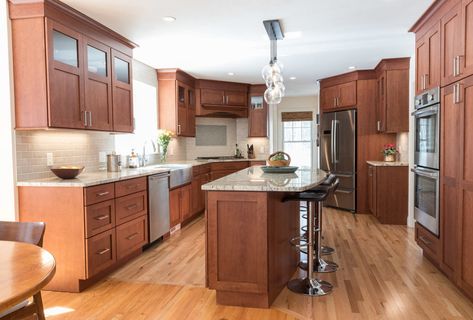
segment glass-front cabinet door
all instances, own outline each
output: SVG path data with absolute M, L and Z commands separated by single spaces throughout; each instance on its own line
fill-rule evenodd
M 85 69 L 85 115 L 86 117 L 85 122 L 88 129 L 105 130 L 110 131 L 113 127 L 112 96 L 110 64 L 110 55 L 111 51 L 110 47 L 91 39 L 84 39 Z
M 132 58 L 116 50 L 112 49 L 111 51 L 112 71 L 112 84 L 113 118 L 113 130 L 119 132 L 133 132 L 134 130 L 133 105 L 132 98 L 132 84 L 131 80 L 132 70 Z
M 82 64 L 83 60 L 82 38 L 79 33 L 60 24 L 54 21 L 47 19 L 47 37 L 49 68 L 49 97 L 48 101 L 49 113 L 49 126 L 60 128 L 85 128 L 84 120 L 85 120 L 83 103 L 84 95 L 84 86 L 81 80 L 83 72 L 83 68 Z

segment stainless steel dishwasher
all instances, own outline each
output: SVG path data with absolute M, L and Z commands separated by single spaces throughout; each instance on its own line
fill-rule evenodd
M 148 187 L 149 209 L 149 242 L 152 243 L 170 231 L 169 202 L 169 172 L 162 173 L 156 174 L 148 177 Z

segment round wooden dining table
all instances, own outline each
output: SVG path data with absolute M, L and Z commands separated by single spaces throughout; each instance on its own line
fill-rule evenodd
M 38 292 L 53 278 L 56 269 L 54 257 L 47 251 L 40 247 L 26 243 L 10 241 L 0 241 L 0 312 L 4 311 L 18 304 L 31 297 Z

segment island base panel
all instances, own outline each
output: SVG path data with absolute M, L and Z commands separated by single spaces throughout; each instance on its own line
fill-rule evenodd
M 278 192 L 242 192 L 208 191 L 207 196 L 207 265 L 208 287 L 217 291 L 217 303 L 227 305 L 268 308 L 297 270 L 298 257 L 297 251 L 289 244 L 289 239 L 299 234 L 299 206 L 297 202 L 282 202 L 283 197 L 288 193 Z

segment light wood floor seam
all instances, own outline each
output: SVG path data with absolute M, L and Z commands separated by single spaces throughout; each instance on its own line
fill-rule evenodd
M 215 292 L 205 288 L 205 231 L 203 218 L 198 219 L 166 241 L 149 249 L 142 255 L 91 288 L 80 294 L 44 292 L 43 297 L 46 313 L 56 311 L 58 315 L 50 315 L 47 319 L 85 319 L 89 320 L 116 319 L 195 319 L 241 320 L 343 319 L 400 319 L 405 320 L 416 319 L 473 319 L 473 304 L 428 261 L 422 256 L 422 252 L 414 240 L 414 230 L 403 226 L 380 225 L 371 215 L 357 215 L 332 209 L 324 209 L 324 243 L 335 248 L 337 253 L 324 257 L 341 265 L 339 271 L 332 274 L 320 274 L 319 277 L 335 285 L 334 292 L 328 296 L 316 298 L 297 295 L 284 288 L 270 310 L 221 306 L 215 304 Z M 300 270 L 295 274 L 304 275 Z

